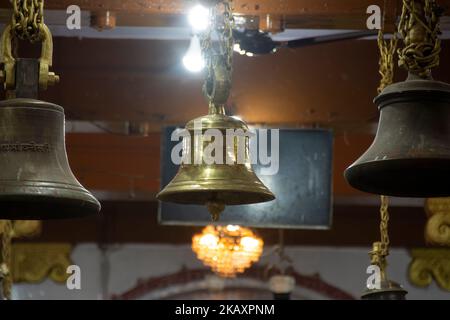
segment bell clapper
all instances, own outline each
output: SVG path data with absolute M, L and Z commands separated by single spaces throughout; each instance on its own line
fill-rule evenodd
M 226 206 L 222 203 L 218 202 L 207 202 L 206 205 L 208 210 L 211 215 L 212 219 L 212 221 L 216 222 L 219 220 L 220 216 L 220 214 L 224 211 L 225 207 Z

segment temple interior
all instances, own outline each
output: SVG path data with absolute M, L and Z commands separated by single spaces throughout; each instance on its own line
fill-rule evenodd
M 450 295 L 450 103 L 450 0 L 222 0 L 218 1 L 148 0 L 14 0 L 0 2 L 0 83 L 0 220 L 0 298 L 15 300 L 348 300 L 371 299 L 448 300 Z

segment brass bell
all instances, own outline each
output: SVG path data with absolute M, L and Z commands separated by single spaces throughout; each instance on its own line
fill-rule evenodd
M 230 95 L 232 79 L 233 39 L 232 24 L 232 15 L 230 7 L 226 6 L 223 16 L 224 24 L 219 23 L 217 18 L 211 28 L 217 31 L 219 35 L 219 47 L 223 49 L 220 53 L 213 50 L 213 46 L 205 44 L 202 50 L 208 65 L 203 91 L 209 106 L 209 114 L 191 121 L 187 123 L 183 143 L 183 160 L 178 172 L 171 182 L 156 196 L 158 200 L 183 204 L 189 204 L 206 205 L 214 221 L 218 220 L 220 214 L 227 205 L 239 205 L 257 203 L 273 200 L 274 196 L 258 178 L 252 169 L 249 153 L 249 130 L 246 124 L 242 121 L 226 115 L 224 107 Z M 211 32 L 205 38 L 205 43 L 212 43 Z M 230 135 L 230 130 L 237 134 Z M 211 145 L 213 150 L 209 153 Z M 213 6 L 219 5 L 215 2 Z
M 386 257 L 389 253 L 387 249 L 383 250 L 383 242 L 374 242 L 372 250 L 369 253 L 371 260 L 372 265 L 375 265 L 379 267 L 380 272 L 379 277 L 380 275 L 378 286 L 373 288 L 367 287 L 363 294 L 361 296 L 361 300 L 406 300 L 407 291 L 403 287 L 397 283 L 388 279 L 386 273 L 386 265 L 387 267 Z
M 236 136 L 230 148 L 226 141 L 227 129 L 240 130 L 244 133 L 249 133 L 247 125 L 240 120 L 226 115 L 223 106 L 211 105 L 209 114 L 191 121 L 186 125 L 188 136 L 187 143 L 184 142 L 183 155 L 190 163 L 182 163 L 177 174 L 173 179 L 157 196 L 158 200 L 184 204 L 206 205 L 215 221 L 226 205 L 238 205 L 265 202 L 275 199 L 273 193 L 263 184 L 252 170 L 249 155 L 249 136 Z M 208 129 L 215 129 L 221 133 L 223 150 L 223 163 L 206 163 L 203 153 L 211 142 L 210 140 L 205 138 L 205 134 Z M 232 152 L 238 149 L 242 142 L 245 147 L 242 163 L 238 161 L 239 152 Z
M 439 197 L 450 196 L 450 129 L 450 85 L 429 79 L 423 80 L 411 74 L 406 81 L 388 85 L 374 101 L 380 111 L 380 119 L 377 133 L 374 142 L 362 156 L 345 171 L 345 178 L 351 186 L 362 191 L 390 196 L 409 197 Z
M 76 179 L 70 169 L 66 153 L 64 128 L 65 120 L 63 108 L 57 105 L 33 99 L 13 99 L 0 102 L 0 173 L 0 219 L 35 220 L 80 217 L 98 213 L 100 209 L 100 203 Z

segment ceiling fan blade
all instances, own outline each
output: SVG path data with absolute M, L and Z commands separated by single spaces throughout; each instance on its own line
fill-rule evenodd
M 330 35 L 320 36 L 288 41 L 280 43 L 280 47 L 297 48 L 314 45 L 327 43 L 346 40 L 355 39 L 371 36 L 377 35 L 379 31 L 375 30 L 366 30 L 364 31 L 359 31 L 336 34 Z

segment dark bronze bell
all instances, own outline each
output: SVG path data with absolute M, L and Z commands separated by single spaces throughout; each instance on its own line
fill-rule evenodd
M 80 217 L 98 213 L 100 209 L 100 203 L 76 179 L 70 169 L 66 153 L 64 128 L 65 120 L 63 108 L 57 105 L 33 99 L 13 99 L 0 102 L 0 219 L 26 220 L 52 219 Z
M 407 197 L 439 197 L 450 196 L 450 129 L 450 84 L 431 80 L 423 80 L 417 77 L 410 75 L 406 81 L 388 85 L 374 101 L 380 111 L 380 117 L 378 129 L 374 142 L 366 152 L 353 164 L 345 172 L 345 178 L 351 186 L 362 191 L 390 196 Z
M 208 164 L 203 161 L 203 151 L 211 142 L 204 139 L 205 130 L 214 129 L 220 131 L 224 140 L 226 140 L 226 129 L 239 129 L 245 133 L 249 131 L 246 124 L 240 120 L 226 115 L 223 106 L 211 106 L 209 114 L 191 121 L 186 125 L 186 129 L 189 134 L 189 142 L 184 144 L 183 154 L 190 163 L 181 165 L 178 172 L 171 182 L 156 196 L 158 200 L 184 204 L 206 205 L 215 220 L 226 205 L 238 205 L 264 202 L 273 200 L 276 196 L 263 184 L 252 170 L 249 157 L 249 138 L 241 135 L 245 148 L 244 163 L 238 163 L 236 156 L 227 146 L 227 142 L 223 141 L 223 164 L 214 163 Z M 234 150 L 240 142 L 236 139 L 234 143 Z M 228 164 L 226 158 L 233 160 Z M 200 161 L 194 161 L 200 157 Z
M 380 282 L 380 289 L 369 289 L 364 292 L 361 297 L 362 300 L 406 300 L 406 296 L 408 292 L 395 282 L 385 279 Z

